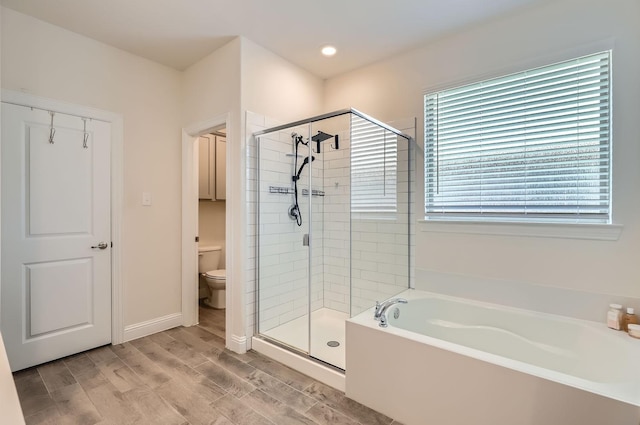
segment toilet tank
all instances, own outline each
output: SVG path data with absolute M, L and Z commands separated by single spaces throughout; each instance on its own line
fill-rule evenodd
M 219 269 L 219 264 L 221 252 L 221 246 L 200 246 L 198 249 L 199 258 L 198 256 L 198 273 L 204 273 L 210 271 Z

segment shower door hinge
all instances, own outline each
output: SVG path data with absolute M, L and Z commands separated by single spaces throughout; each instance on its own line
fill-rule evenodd
M 304 234 L 303 237 L 303 246 L 309 246 L 309 234 Z
M 195 236 L 195 241 L 196 243 L 199 242 L 199 236 Z

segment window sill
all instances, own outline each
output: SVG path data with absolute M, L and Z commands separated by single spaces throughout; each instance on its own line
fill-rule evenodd
M 420 232 L 451 233 L 532 237 L 613 241 L 619 240 L 624 225 L 612 224 L 584 224 L 562 223 L 521 223 L 466 221 L 418 220 Z

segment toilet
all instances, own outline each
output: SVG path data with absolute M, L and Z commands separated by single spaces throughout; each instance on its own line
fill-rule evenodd
M 205 284 L 208 289 L 208 297 L 203 301 L 206 305 L 216 309 L 225 309 L 226 305 L 226 270 L 219 269 L 219 265 L 222 247 L 220 246 L 202 246 L 198 248 L 199 255 L 198 260 L 198 268 L 200 284 Z

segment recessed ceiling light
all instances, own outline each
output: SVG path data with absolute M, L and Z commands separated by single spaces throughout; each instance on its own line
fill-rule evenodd
M 321 51 L 323 55 L 328 56 L 332 56 L 336 54 L 337 50 L 335 47 L 328 45 L 324 47 L 323 47 Z

